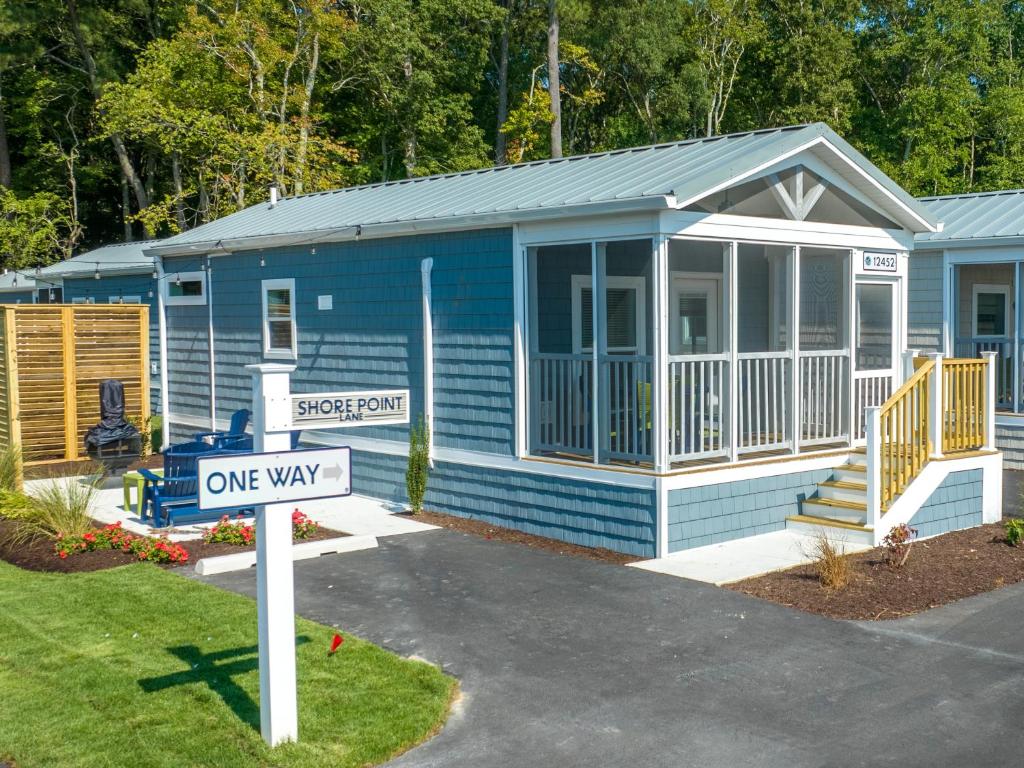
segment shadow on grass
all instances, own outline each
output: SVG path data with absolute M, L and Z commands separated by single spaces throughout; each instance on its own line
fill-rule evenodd
M 238 676 L 256 671 L 259 665 L 258 646 L 253 645 L 223 650 L 205 654 L 195 645 L 183 645 L 167 648 L 167 652 L 189 665 L 188 669 L 157 677 L 139 679 L 138 684 L 145 693 L 154 693 L 178 686 L 199 683 L 205 684 L 244 722 L 254 729 L 259 731 L 260 723 L 259 706 L 244 688 L 234 680 Z M 296 646 L 311 642 L 308 636 L 297 636 Z

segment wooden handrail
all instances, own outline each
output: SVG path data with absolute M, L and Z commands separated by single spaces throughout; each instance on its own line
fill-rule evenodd
M 943 359 L 942 366 L 943 418 L 942 425 L 942 453 L 952 453 L 979 449 L 986 445 L 987 437 L 985 416 L 987 411 L 986 360 L 972 358 Z
M 891 503 L 920 473 L 930 456 L 931 448 L 929 425 L 930 381 L 935 362 L 928 359 L 914 373 L 880 408 L 879 454 L 881 509 L 886 509 Z

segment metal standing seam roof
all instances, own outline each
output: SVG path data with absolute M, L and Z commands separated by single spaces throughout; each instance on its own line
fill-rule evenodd
M 144 251 L 162 242 L 161 240 L 148 240 L 104 245 L 61 262 L 47 266 L 39 273 L 45 277 L 65 277 L 70 278 L 91 276 L 98 270 L 103 274 L 139 274 L 153 271 L 153 257 L 145 254 Z
M 15 270 L 5 270 L 0 276 L 0 292 L 11 292 L 30 291 L 35 289 L 35 280 L 24 273 L 24 271 L 19 272 Z
M 1007 190 L 991 192 L 919 198 L 922 203 L 944 222 L 943 231 L 936 233 L 923 233 L 916 236 L 916 242 L 921 243 L 998 238 L 1013 238 L 1024 237 L 1024 190 Z
M 784 127 L 436 176 L 407 179 L 284 198 L 274 206 L 264 202 L 154 244 L 149 242 L 148 253 L 166 255 L 261 246 L 260 240 L 311 242 L 335 235 L 350 240 L 356 227 L 371 228 L 375 225 L 407 225 L 410 230 L 425 222 L 440 223 L 458 220 L 460 224 L 513 222 L 539 213 L 582 212 L 589 205 L 604 211 L 685 206 L 803 149 L 827 142 L 849 162 L 835 165 L 862 193 L 875 200 L 912 232 L 938 227 L 928 211 L 823 123 L 818 124 Z

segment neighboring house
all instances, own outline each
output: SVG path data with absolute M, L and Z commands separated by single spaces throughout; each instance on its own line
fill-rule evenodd
M 34 303 L 35 299 L 36 282 L 28 272 L 4 269 L 0 277 L 0 304 L 13 304 Z
M 938 231 L 938 219 L 826 126 L 814 124 L 351 188 L 262 203 L 145 248 L 162 260 L 165 423 L 177 441 L 251 404 L 250 362 L 294 362 L 293 392 L 409 388 L 413 418 L 424 415 L 432 427 L 434 465 L 426 497 L 428 507 L 546 536 L 648 557 L 792 526 L 875 543 L 896 523 L 911 522 L 928 534 L 999 519 L 1001 477 L 982 394 L 993 379 L 980 364 L 961 371 L 977 388 L 947 399 L 933 361 L 910 364 L 906 351 L 908 255 L 916 235 Z M 304 433 L 306 443 L 353 446 L 354 492 L 403 501 L 408 428 L 379 426 Z
M 918 234 L 911 263 L 910 282 L 910 345 L 956 357 L 977 357 L 984 351 L 997 352 L 996 397 L 997 401 L 996 432 L 997 447 L 1004 451 L 1005 466 L 1024 470 L 1024 393 L 1021 366 L 1021 279 L 1024 260 L 1024 189 L 920 199 L 945 225 L 941 232 Z
M 150 306 L 151 408 L 153 413 L 160 413 L 159 358 L 158 260 L 143 251 L 161 241 L 155 240 L 105 245 L 40 270 L 38 278 L 38 303 L 141 303 Z

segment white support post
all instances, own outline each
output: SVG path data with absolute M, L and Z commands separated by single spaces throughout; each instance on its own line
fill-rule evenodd
M 653 379 L 654 401 L 652 426 L 654 449 L 654 467 L 659 474 L 669 471 L 668 450 L 668 394 L 669 380 L 667 367 L 669 326 L 668 315 L 668 238 L 660 236 L 654 240 L 653 254 L 654 296 L 653 312 L 654 332 L 654 362 Z
M 1020 395 L 1022 382 L 1021 377 L 1022 364 L 1021 355 L 1021 300 L 1022 296 L 1021 285 L 1021 262 L 1014 263 L 1014 281 L 1013 346 L 1008 359 L 1013 366 L 1012 377 L 1013 392 L 1012 397 L 1012 406 L 1014 414 L 1020 412 L 1021 400 Z
M 996 450 L 995 427 L 996 381 L 997 367 L 996 363 L 997 351 L 983 351 L 981 354 L 986 363 L 985 378 L 985 396 L 984 407 L 985 441 L 984 446 L 986 450 Z
M 915 358 L 920 356 L 920 350 L 914 349 L 907 349 L 902 353 L 903 361 L 903 365 L 902 382 L 906 382 L 915 373 L 914 362 Z
M 431 279 L 433 262 L 433 258 L 426 258 L 421 261 L 422 295 L 423 333 L 423 373 L 424 421 L 429 431 L 430 439 L 428 444 L 429 460 L 430 467 L 434 466 L 434 376 L 434 362 Z
M 527 352 L 527 312 L 525 249 L 519 246 L 518 225 L 513 225 L 513 279 L 514 323 L 513 345 L 514 349 L 515 396 L 515 455 L 521 458 L 528 454 L 527 435 L 527 427 L 529 408 L 528 394 L 529 390 Z
M 605 345 L 605 322 L 604 317 L 606 301 L 605 291 L 606 247 L 604 243 L 592 242 L 592 340 L 593 382 L 592 404 L 593 412 L 593 464 L 600 464 L 601 453 L 604 443 L 608 438 L 608 401 L 607 392 L 602 392 L 601 381 L 602 377 L 601 352 Z
M 929 405 L 930 409 L 929 420 L 929 425 L 931 448 L 930 458 L 935 459 L 942 457 L 943 421 L 944 417 L 942 383 L 943 383 L 942 369 L 943 355 L 939 353 L 927 353 L 927 357 L 934 361 L 934 367 L 930 375 L 929 390 Z
M 207 255 L 205 264 L 206 278 L 205 290 L 208 309 L 208 335 L 209 373 L 210 381 L 209 385 L 210 431 L 217 431 L 216 414 L 217 407 L 216 384 L 216 366 L 215 343 L 212 286 L 212 264 L 211 257 Z
M 738 404 L 738 334 L 737 330 L 738 320 L 737 302 L 738 292 L 738 244 L 734 241 L 725 245 L 724 257 L 727 263 L 727 277 L 728 287 L 726 299 L 727 303 L 729 368 L 728 383 L 728 432 L 729 436 L 728 449 L 728 456 L 731 461 L 737 460 L 739 435 L 738 422 L 739 409 Z
M 171 420 L 169 404 L 169 390 L 167 356 L 167 325 L 165 295 L 165 275 L 161 258 L 154 258 L 157 278 L 156 292 L 158 313 L 159 373 L 161 400 L 161 415 L 162 419 L 161 434 L 161 452 L 165 451 L 170 446 L 170 438 Z
M 291 504 L 275 504 L 258 507 L 256 513 L 259 677 L 261 735 L 271 747 L 298 739 L 293 574 Z M 290 374 L 296 366 L 283 364 L 258 364 L 246 366 L 253 374 L 254 453 L 290 451 Z
M 792 454 L 798 454 L 802 427 L 802 413 L 799 347 L 799 331 L 800 275 L 800 246 L 794 246 L 789 258 L 790 268 L 790 276 L 788 317 L 789 331 L 789 339 L 792 357 L 790 404 L 789 404 L 791 428 Z
M 870 406 L 865 408 L 864 414 L 866 431 L 866 493 L 867 511 L 866 520 L 867 526 L 875 530 L 875 538 L 878 538 L 878 526 L 881 516 L 881 445 L 880 406 Z

